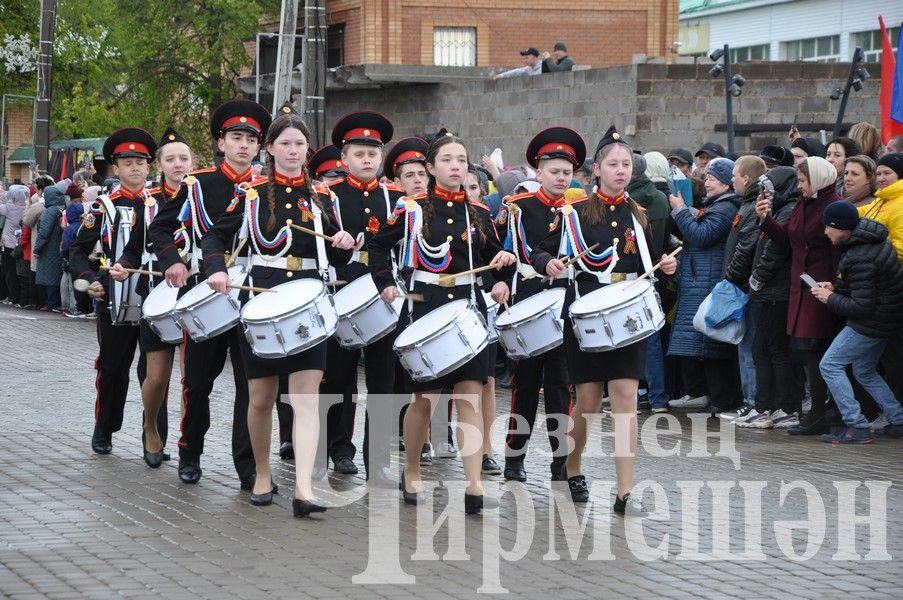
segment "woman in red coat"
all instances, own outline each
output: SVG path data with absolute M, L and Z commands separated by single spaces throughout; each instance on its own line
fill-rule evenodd
M 821 217 L 825 207 L 838 199 L 835 186 L 837 174 L 835 168 L 823 158 L 809 156 L 798 167 L 799 186 L 801 198 L 785 224 L 780 224 L 772 218 L 770 200 L 761 198 L 757 201 L 756 211 L 761 221 L 760 227 L 766 236 L 791 250 L 791 282 L 787 324 L 787 332 L 792 338 L 791 345 L 803 351 L 805 355 L 812 399 L 812 408 L 796 427 L 790 428 L 789 433 L 797 435 L 813 435 L 826 432 L 825 407 L 828 398 L 827 389 L 818 367 L 821 358 L 837 331 L 836 319 L 827 310 L 825 305 L 819 302 L 805 289 L 800 277 L 805 272 L 817 281 L 829 281 L 834 275 L 835 264 L 831 242 L 825 235 Z

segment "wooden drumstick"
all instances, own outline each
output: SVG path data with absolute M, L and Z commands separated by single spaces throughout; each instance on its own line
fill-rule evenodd
M 563 263 L 563 267 L 567 267 L 575 262 L 587 254 L 595 249 L 599 245 L 598 241 L 577 255 L 564 261 Z M 542 279 L 541 283 L 545 283 L 552 280 L 554 278 L 547 275 Z
M 226 268 L 232 267 L 237 259 L 241 251 L 247 242 L 247 237 L 240 240 L 238 245 L 232 253 L 226 263 Z
M 487 271 L 498 267 L 491 265 L 483 266 L 468 270 L 463 272 L 442 276 L 437 279 L 435 283 L 440 285 L 448 281 L 454 281 L 456 278 Z
M 662 261 L 657 262 L 652 268 L 644 273 L 635 280 L 633 281 L 639 281 L 647 278 L 658 269 L 660 268 Z M 683 247 L 679 245 L 675 250 L 668 255 L 669 258 L 673 258 L 682 251 Z
M 232 284 L 228 284 L 226 287 L 229 289 L 233 289 L 245 291 L 249 291 L 257 293 L 266 292 L 274 292 L 277 291 L 269 288 L 265 288 L 253 286 L 240 285 Z
M 123 267 L 124 270 L 132 274 L 145 275 L 155 276 L 158 277 L 162 277 L 164 273 L 157 271 L 140 269 L 126 268 Z M 110 271 L 114 268 L 110 266 L 101 266 L 100 269 L 106 271 Z
M 323 234 L 311 229 L 297 225 L 293 224 L 288 224 L 291 228 L 323 239 L 332 242 L 335 237 Z
M 400 293 L 399 296 L 415 302 L 423 302 L 424 298 L 423 294 L 410 292 L 405 293 Z

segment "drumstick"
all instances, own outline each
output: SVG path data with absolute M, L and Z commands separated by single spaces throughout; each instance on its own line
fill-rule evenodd
M 240 240 L 238 245 L 230 256 L 226 264 L 226 268 L 232 267 L 237 259 L 240 252 L 243 248 L 247 242 L 247 237 Z
M 349 284 L 348 283 L 348 281 L 344 280 L 335 280 L 333 281 L 329 281 L 325 282 L 325 285 L 334 287 L 338 287 Z
M 484 265 L 486 266 L 479 267 L 462 272 L 453 274 L 446 275 L 438 278 L 435 283 L 440 285 L 448 281 L 454 281 L 458 277 L 479 273 L 485 271 L 496 268 L 498 268 L 492 265 Z
M 148 270 L 139 269 L 127 268 L 122 267 L 125 271 L 133 274 L 144 275 L 149 275 L 157 277 L 162 277 L 163 273 L 158 271 Z M 109 271 L 114 268 L 110 266 L 101 266 L 100 269 L 105 271 Z
M 293 224 L 288 224 L 291 228 L 323 239 L 332 242 L 335 237 L 323 234 L 311 229 L 297 225 Z
M 566 268 L 566 267 L 575 262 L 596 248 L 600 244 L 597 242 L 575 256 L 564 261 L 562 266 Z M 546 275 L 542 280 L 541 283 L 545 283 L 553 279 L 551 276 Z
M 228 284 L 226 287 L 229 289 L 233 289 L 245 291 L 249 291 L 257 293 L 266 292 L 275 292 L 275 290 L 268 288 L 232 284 Z
M 423 294 L 417 293 L 409 292 L 407 293 L 400 293 L 399 296 L 403 298 L 406 298 L 412 301 L 417 302 L 423 302 L 424 298 Z
M 662 261 L 657 262 L 652 268 L 644 273 L 634 281 L 637 281 L 645 279 L 651 275 L 655 271 L 660 268 Z M 668 255 L 669 258 L 673 258 L 682 251 L 682 246 L 678 246 L 673 252 Z

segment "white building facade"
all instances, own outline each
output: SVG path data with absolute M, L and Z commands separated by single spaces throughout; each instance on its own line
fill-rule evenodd
M 731 58 L 734 63 L 754 60 L 848 62 L 856 46 L 863 48 L 866 62 L 880 62 L 882 45 L 878 17 L 882 16 L 891 34 L 892 43 L 896 49 L 903 13 L 903 0 L 680 0 L 680 55 L 700 55 L 729 43 L 731 50 Z

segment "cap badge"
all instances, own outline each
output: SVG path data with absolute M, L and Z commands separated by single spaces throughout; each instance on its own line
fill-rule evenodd
M 174 134 L 170 134 L 169 133 L 168 138 L 170 141 L 174 141 L 176 138 Z
M 135 148 L 135 144 L 129 144 L 128 148 L 130 149 L 128 150 L 134 150 Z
M 619 133 L 616 132 L 612 134 L 612 139 L 616 140 L 620 140 L 621 137 Z
M 239 118 L 239 121 L 242 123 L 246 123 L 248 118 L 243 116 Z
M 365 136 L 369 136 L 371 135 L 371 131 L 369 129 L 365 129 L 363 132 L 363 133 Z
M 288 106 L 284 106 L 282 109 L 282 112 L 287 114 L 291 112 L 291 110 Z

